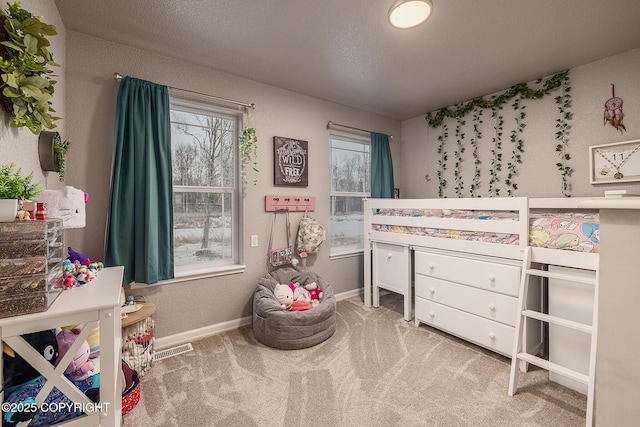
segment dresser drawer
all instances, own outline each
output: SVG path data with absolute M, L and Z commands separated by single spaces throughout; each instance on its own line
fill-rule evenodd
M 472 287 L 421 275 L 416 275 L 415 282 L 415 292 L 416 298 L 420 297 L 435 302 L 465 311 L 473 314 L 515 327 L 518 299 L 513 297 Z
M 436 303 L 417 297 L 415 301 L 415 314 L 416 324 L 423 323 L 442 330 L 506 356 L 512 356 L 515 332 L 515 328 Z
M 395 245 L 376 242 L 373 243 L 373 285 L 403 294 L 406 294 L 410 288 L 410 252 L 408 246 Z
M 415 250 L 415 273 L 427 276 L 454 282 L 513 296 L 518 296 L 521 268 L 517 266 L 466 258 L 420 251 Z

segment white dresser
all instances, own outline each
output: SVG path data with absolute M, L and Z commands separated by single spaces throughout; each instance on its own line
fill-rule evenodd
M 408 245 L 390 244 L 379 242 L 372 242 L 372 279 L 373 307 L 379 307 L 379 289 L 381 288 L 404 295 L 404 319 L 410 322 L 412 311 L 411 278 L 411 252 Z
M 513 348 L 521 269 L 521 263 L 513 260 L 462 254 L 455 252 L 415 248 L 414 257 L 415 301 L 415 324 L 424 323 L 504 355 L 511 356 Z M 527 341 L 530 348 L 541 345 L 540 325 L 533 325 L 527 332 Z M 532 286 L 532 292 L 539 292 L 539 287 Z M 529 299 L 539 301 L 538 297 Z

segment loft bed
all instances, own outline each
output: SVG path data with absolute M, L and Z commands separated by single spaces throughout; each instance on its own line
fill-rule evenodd
M 514 198 L 503 202 L 498 199 L 445 199 L 409 200 L 369 199 L 365 201 L 365 256 L 364 260 L 365 304 L 372 305 L 372 276 L 389 269 L 384 268 L 372 269 L 373 264 L 386 262 L 390 253 L 392 264 L 396 253 L 410 255 L 413 249 L 415 261 L 408 257 L 408 266 L 401 265 L 387 275 L 396 278 L 408 277 L 414 269 L 416 297 L 416 319 L 420 321 L 419 315 L 428 320 L 432 310 L 436 320 L 440 313 L 426 304 L 431 304 L 424 292 L 425 279 L 429 270 L 431 251 L 446 259 L 458 261 L 452 274 L 469 266 L 494 266 L 518 272 L 523 264 L 524 241 L 530 212 L 542 211 L 555 212 L 559 210 L 598 213 L 600 229 L 605 237 L 599 244 L 597 253 L 532 247 L 532 255 L 536 261 L 549 265 L 568 265 L 574 269 L 597 270 L 597 281 L 601 284 L 593 308 L 593 327 L 597 334 L 597 360 L 594 376 L 598 378 L 598 396 L 594 411 L 597 425 L 615 425 L 632 424 L 640 414 L 635 405 L 640 396 L 636 386 L 640 380 L 640 370 L 628 368 L 637 365 L 637 355 L 640 350 L 640 340 L 636 339 L 640 313 L 636 308 L 640 293 L 640 288 L 637 284 L 640 271 L 637 256 L 640 250 L 640 197 L 599 197 L 595 198 L 527 199 Z M 517 212 L 520 225 L 518 245 L 507 248 L 497 249 L 485 242 L 450 242 L 405 234 L 400 235 L 372 230 L 373 221 L 380 223 L 381 218 L 374 218 L 373 211 L 386 208 L 395 209 L 431 208 L 468 209 L 503 209 Z M 478 307 L 459 307 L 458 323 L 438 324 L 434 321 L 434 326 L 495 351 L 511 356 L 513 337 L 510 327 L 497 314 L 501 309 L 500 302 L 491 313 L 465 314 L 465 310 L 471 312 Z M 581 357 L 589 361 L 589 346 L 580 356 L 574 339 L 563 344 L 572 348 L 571 363 Z M 505 353 L 500 333 L 506 329 L 505 340 L 511 340 Z M 550 350 L 562 342 L 549 342 Z M 444 223 L 443 226 L 455 228 L 454 223 Z M 501 296 L 496 289 L 491 296 Z M 464 295 L 460 302 L 471 300 Z M 377 250 L 378 258 L 370 256 Z M 455 308 L 444 312 L 456 313 Z M 474 265 L 475 258 L 483 258 Z M 477 331 L 482 325 L 486 331 Z M 573 294 L 568 300 L 574 302 Z
M 365 249 L 364 266 L 364 302 L 366 306 L 379 306 L 379 289 L 385 289 L 405 295 L 404 316 L 408 322 L 412 317 L 412 284 L 415 284 L 415 322 L 428 324 L 503 354 L 511 356 L 518 293 L 525 250 L 530 245 L 532 263 L 596 271 L 598 265 L 599 229 L 597 209 L 581 209 L 580 204 L 593 198 L 550 198 L 502 197 L 496 198 L 423 199 L 365 199 L 364 208 Z M 470 329 L 485 322 L 490 339 L 480 336 L 486 333 Z M 439 317 L 443 323 L 439 324 L 435 314 L 438 310 L 445 311 Z M 502 330 L 504 338 L 496 337 L 495 329 Z M 500 300 L 502 305 L 496 308 L 495 300 Z
M 523 250 L 527 245 L 532 246 L 536 261 L 547 264 L 559 263 L 564 266 L 589 269 L 597 265 L 598 239 L 598 211 L 593 209 L 587 210 L 578 208 L 582 203 L 593 198 L 546 198 L 505 197 L 499 198 L 421 199 L 366 199 L 364 217 L 365 240 L 403 244 L 522 260 Z M 568 235 L 574 235 L 575 239 L 567 240 Z M 565 249 L 561 253 L 554 249 Z

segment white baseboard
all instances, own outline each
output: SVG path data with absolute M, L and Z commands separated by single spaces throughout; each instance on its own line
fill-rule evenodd
M 158 350 L 164 348 L 182 344 L 190 341 L 204 338 L 213 335 L 242 327 L 252 323 L 252 317 L 241 318 L 221 323 L 187 331 L 163 337 L 156 337 L 154 343 L 154 350 Z M 361 288 L 334 295 L 337 301 L 339 301 L 356 296 L 364 292 Z

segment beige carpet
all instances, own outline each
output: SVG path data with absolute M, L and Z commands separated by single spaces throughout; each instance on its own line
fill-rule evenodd
M 308 349 L 287 351 L 269 348 L 255 341 L 250 326 L 193 342 L 195 351 L 158 361 L 141 380 L 141 402 L 123 418 L 123 426 L 420 426 L 584 426 L 586 397 L 549 381 L 547 371 L 538 370 L 522 375 L 518 394 L 512 398 L 507 395 L 510 360 L 424 326 L 416 327 L 402 318 L 402 299 L 393 294 L 381 297 L 381 308 L 365 308 L 359 296 L 337 302 L 337 333 L 324 343 Z

